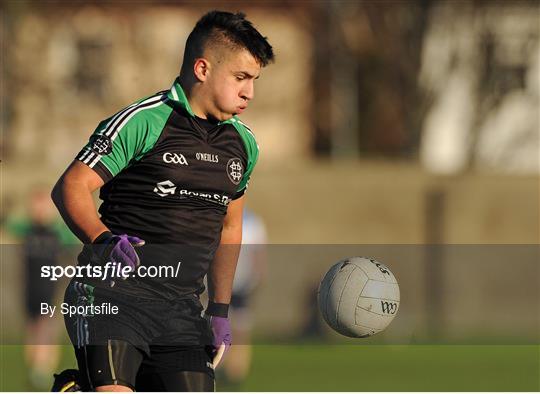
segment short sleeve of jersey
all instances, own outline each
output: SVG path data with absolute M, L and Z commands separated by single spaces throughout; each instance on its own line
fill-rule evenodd
M 157 138 L 156 132 L 161 130 L 153 126 L 152 113 L 143 110 L 159 105 L 159 98 L 157 98 L 145 105 L 144 101 L 132 106 L 101 122 L 90 137 L 89 141 L 76 157 L 80 161 L 96 171 L 106 183 L 128 166 L 132 160 L 136 159 L 148 150 Z
M 247 166 L 237 189 L 237 192 L 233 199 L 239 199 L 246 191 L 253 171 L 258 160 L 259 150 L 255 137 L 251 130 L 242 122 L 237 118 L 235 118 L 236 121 L 232 123 L 240 134 L 247 152 Z

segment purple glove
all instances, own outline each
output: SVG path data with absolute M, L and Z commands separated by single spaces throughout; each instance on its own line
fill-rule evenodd
M 213 342 L 213 346 L 218 349 L 224 343 L 227 351 L 231 344 L 232 338 L 230 322 L 228 318 L 215 316 L 210 316 L 210 323 L 214 337 Z
M 109 261 L 118 264 L 122 267 L 131 267 L 130 273 L 131 272 L 140 265 L 140 260 L 134 248 L 144 245 L 145 241 L 137 237 L 125 235 L 115 235 L 110 232 L 105 232 L 96 238 L 92 245 L 94 253 L 99 259 L 101 264 L 105 264 Z
M 213 350 L 213 365 L 215 369 L 227 350 L 230 348 L 232 341 L 232 335 L 230 322 L 227 316 L 228 306 L 227 304 L 218 304 L 210 302 L 208 307 L 206 313 L 213 335 L 213 340 L 212 344 Z M 216 316 L 217 313 L 221 316 Z

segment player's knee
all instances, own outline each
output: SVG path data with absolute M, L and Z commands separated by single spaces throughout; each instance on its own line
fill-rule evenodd
M 97 392 L 131 392 L 134 391 L 130 388 L 126 386 L 118 385 L 106 385 L 104 386 L 99 386 L 95 388 L 96 393 Z
M 141 364 L 143 357 L 142 353 L 132 345 L 125 341 L 117 340 L 108 340 L 107 345 L 94 345 L 76 349 L 76 353 L 80 371 L 86 371 L 81 374 L 82 382 L 82 387 L 86 390 L 98 391 L 131 392 L 135 387 L 135 383 L 137 372 Z

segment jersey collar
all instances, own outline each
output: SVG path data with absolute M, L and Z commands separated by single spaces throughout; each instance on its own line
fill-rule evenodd
M 179 106 L 191 116 L 196 117 L 191 107 L 183 89 L 179 81 L 179 78 L 176 78 L 171 88 L 167 93 L 167 98 L 174 103 Z M 227 120 L 219 122 L 218 125 L 225 124 L 233 124 L 239 121 L 238 116 L 234 116 Z
M 168 99 L 175 103 L 187 112 L 190 116 L 194 117 L 195 115 L 189 103 L 184 91 L 179 82 L 179 78 L 176 78 L 171 88 L 167 93 Z

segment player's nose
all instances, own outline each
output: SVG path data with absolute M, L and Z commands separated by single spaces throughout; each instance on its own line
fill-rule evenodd
M 240 93 L 240 97 L 248 101 L 253 99 L 254 95 L 254 88 L 253 81 L 250 81 L 242 90 Z

